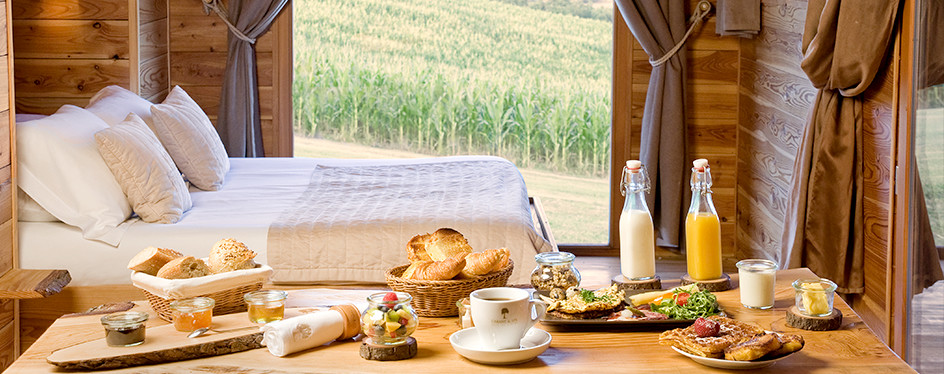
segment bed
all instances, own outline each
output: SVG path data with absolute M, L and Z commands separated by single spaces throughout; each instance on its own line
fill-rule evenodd
M 198 257 L 204 257 L 215 242 L 223 238 L 237 238 L 258 254 L 256 260 L 274 267 L 274 284 L 309 284 L 384 283 L 384 270 L 407 262 L 405 246 L 410 237 L 448 226 L 464 234 L 475 251 L 503 247 L 509 248 L 516 266 L 509 283 L 527 284 L 536 253 L 557 250 L 535 228 L 525 184 L 512 162 L 491 156 L 460 156 L 422 159 L 382 160 L 355 160 L 298 158 L 226 159 L 227 170 L 216 191 L 190 185 L 185 197 L 190 209 L 183 209 L 173 223 L 147 223 L 135 215 L 90 240 L 89 225 L 64 223 L 65 219 L 35 219 L 45 208 L 21 194 L 19 200 L 21 217 L 31 217 L 18 223 L 20 267 L 25 268 L 70 270 L 73 286 L 129 285 L 128 259 L 147 246 L 167 247 Z M 22 144 L 18 136 L 18 157 L 24 175 L 19 184 L 36 192 L 29 170 L 43 170 L 29 163 L 30 144 Z M 147 114 L 149 105 L 136 101 L 134 105 L 120 105 L 120 110 Z M 81 170 L 73 178 L 86 178 L 91 171 Z M 31 137 L 29 125 L 23 127 L 23 139 Z M 196 174 L 184 171 L 182 162 L 173 158 L 185 176 Z M 120 122 L 125 114 L 114 114 L 112 120 Z M 73 172 L 58 164 L 63 170 L 54 177 Z M 51 184 L 61 188 L 73 180 Z M 45 216 L 61 216 L 51 208 Z M 17 120 L 18 135 L 25 119 Z M 56 162 L 69 162 L 69 154 Z M 168 151 L 173 149 L 161 138 Z

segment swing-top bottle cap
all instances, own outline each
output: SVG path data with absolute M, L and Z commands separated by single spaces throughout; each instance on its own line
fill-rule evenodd
M 693 161 L 693 166 L 696 171 L 704 171 L 705 167 L 709 166 L 708 165 L 708 160 L 703 158 L 701 159 L 697 159 Z
M 633 171 L 637 171 L 641 168 L 642 164 L 641 161 L 637 160 L 629 160 L 626 162 L 626 166 L 629 170 Z

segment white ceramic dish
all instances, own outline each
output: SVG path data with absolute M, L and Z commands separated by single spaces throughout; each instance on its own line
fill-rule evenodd
M 759 361 L 737 361 L 721 359 L 710 358 L 694 355 L 686 352 L 673 346 L 672 349 L 681 354 L 692 359 L 693 360 L 698 363 L 706 366 L 724 369 L 745 370 L 763 368 L 771 365 L 780 360 L 791 355 L 787 355 L 772 359 Z
M 481 347 L 478 334 L 475 327 L 470 327 L 454 333 L 450 336 L 450 342 L 454 349 L 462 356 L 474 362 L 492 365 L 508 365 L 522 363 L 529 361 L 546 351 L 552 339 L 549 333 L 541 329 L 531 328 L 521 340 L 521 348 L 504 350 L 488 350 Z

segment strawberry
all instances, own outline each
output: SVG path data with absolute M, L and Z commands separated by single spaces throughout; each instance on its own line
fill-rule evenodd
M 398 301 L 398 297 L 397 297 L 396 293 L 392 292 L 388 292 L 384 297 L 382 301 L 387 302 L 394 301 L 392 302 Z
M 694 331 L 697 336 L 702 337 L 710 337 L 717 336 L 720 330 L 720 326 L 718 322 L 712 320 L 699 317 L 692 325 Z

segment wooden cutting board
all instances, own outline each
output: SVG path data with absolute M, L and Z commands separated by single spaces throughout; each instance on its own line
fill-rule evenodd
M 188 338 L 186 332 L 176 331 L 173 324 L 153 327 L 148 326 L 144 343 L 131 347 L 111 347 L 106 344 L 104 337 L 104 327 L 102 331 L 102 338 L 58 350 L 47 356 L 48 363 L 67 369 L 95 370 L 154 364 L 228 354 L 263 347 L 262 343 L 263 333 L 257 329 L 247 329 L 223 333 L 209 332 L 197 338 Z M 249 321 L 247 312 L 213 317 L 211 329 L 224 330 L 257 326 Z M 310 307 L 302 309 L 286 309 L 285 318 L 313 311 Z

